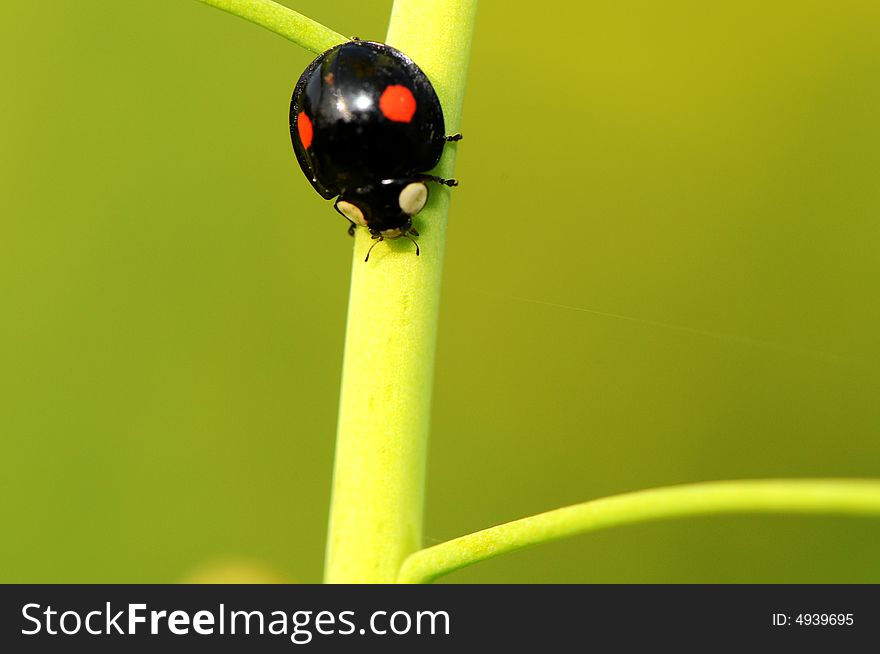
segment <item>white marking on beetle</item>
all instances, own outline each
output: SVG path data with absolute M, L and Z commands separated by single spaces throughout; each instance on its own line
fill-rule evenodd
M 428 194 L 428 190 L 425 184 L 419 182 L 415 182 L 407 185 L 401 192 L 399 196 L 399 205 L 403 212 L 411 216 L 420 212 L 427 202 Z
M 336 207 L 343 215 L 354 223 L 360 226 L 366 227 L 367 223 L 363 213 L 357 206 L 349 202 L 342 200 L 336 201 Z

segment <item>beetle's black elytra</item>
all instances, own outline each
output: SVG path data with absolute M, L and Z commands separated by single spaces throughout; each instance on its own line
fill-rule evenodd
M 407 238 L 415 243 L 418 233 L 412 226 L 412 218 L 424 207 L 429 195 L 427 181 L 455 186 L 458 182 L 424 174 L 439 162 L 446 141 L 459 141 L 460 135 L 447 136 L 440 102 L 429 80 L 414 62 L 398 50 L 382 43 L 354 40 L 334 47 L 320 55 L 306 68 L 295 87 L 290 107 L 290 131 L 294 149 L 301 168 L 319 194 L 326 199 L 336 198 L 335 209 L 351 222 L 350 235 L 358 225 L 367 228 L 377 243 L 386 239 Z

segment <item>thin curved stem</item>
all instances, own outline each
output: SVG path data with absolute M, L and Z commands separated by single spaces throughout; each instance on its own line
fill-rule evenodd
M 198 0 L 204 3 L 218 8 L 268 29 L 313 52 L 319 54 L 340 43 L 347 41 L 348 39 L 323 25 L 289 8 L 270 0 Z
M 880 480 L 840 479 L 818 479 L 784 480 L 762 480 L 718 481 L 645 490 L 581 503 L 496 526 L 415 552 L 405 560 L 398 578 L 399 583 L 429 583 L 441 576 L 483 560 L 532 545 L 612 527 L 680 517 L 751 513 L 871 516 L 880 517 Z

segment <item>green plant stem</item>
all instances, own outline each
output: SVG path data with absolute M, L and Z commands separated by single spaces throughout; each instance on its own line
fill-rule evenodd
M 309 18 L 284 6 L 270 0 L 198 0 L 204 3 L 218 8 L 238 16 L 272 31 L 317 54 L 322 53 L 333 46 L 348 40 L 343 36 Z
M 794 514 L 824 514 L 880 517 L 880 481 L 851 479 L 753 480 L 711 482 L 646 490 L 596 500 L 558 509 L 493 527 L 415 552 L 404 561 L 398 580 L 402 583 L 428 583 L 450 572 L 492 557 L 536 544 L 612 527 L 671 518 L 749 513 Z
M 367 249 L 374 243 L 364 229 L 357 229 L 354 251 L 325 573 L 328 583 L 393 583 L 405 558 L 421 546 L 426 457 L 443 258 L 450 189 L 432 185 L 429 202 L 416 219 L 421 256 L 414 256 L 414 246 L 406 239 L 378 244 L 365 264 Z M 386 41 L 412 57 L 432 81 L 443 106 L 448 134 L 458 130 L 477 0 L 395 0 Z M 448 144 L 436 174 L 451 176 L 456 145 Z

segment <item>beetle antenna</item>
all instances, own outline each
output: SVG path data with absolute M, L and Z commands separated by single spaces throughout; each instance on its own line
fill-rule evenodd
M 379 237 L 378 239 L 374 241 L 374 242 L 369 249 L 365 258 L 364 262 L 368 262 L 371 253 L 373 249 L 378 243 L 383 241 L 384 239 L 383 237 Z
M 416 256 L 420 256 L 420 251 L 419 246 L 415 239 L 414 239 L 410 236 L 407 234 L 402 235 L 409 240 L 415 245 L 416 249 Z

